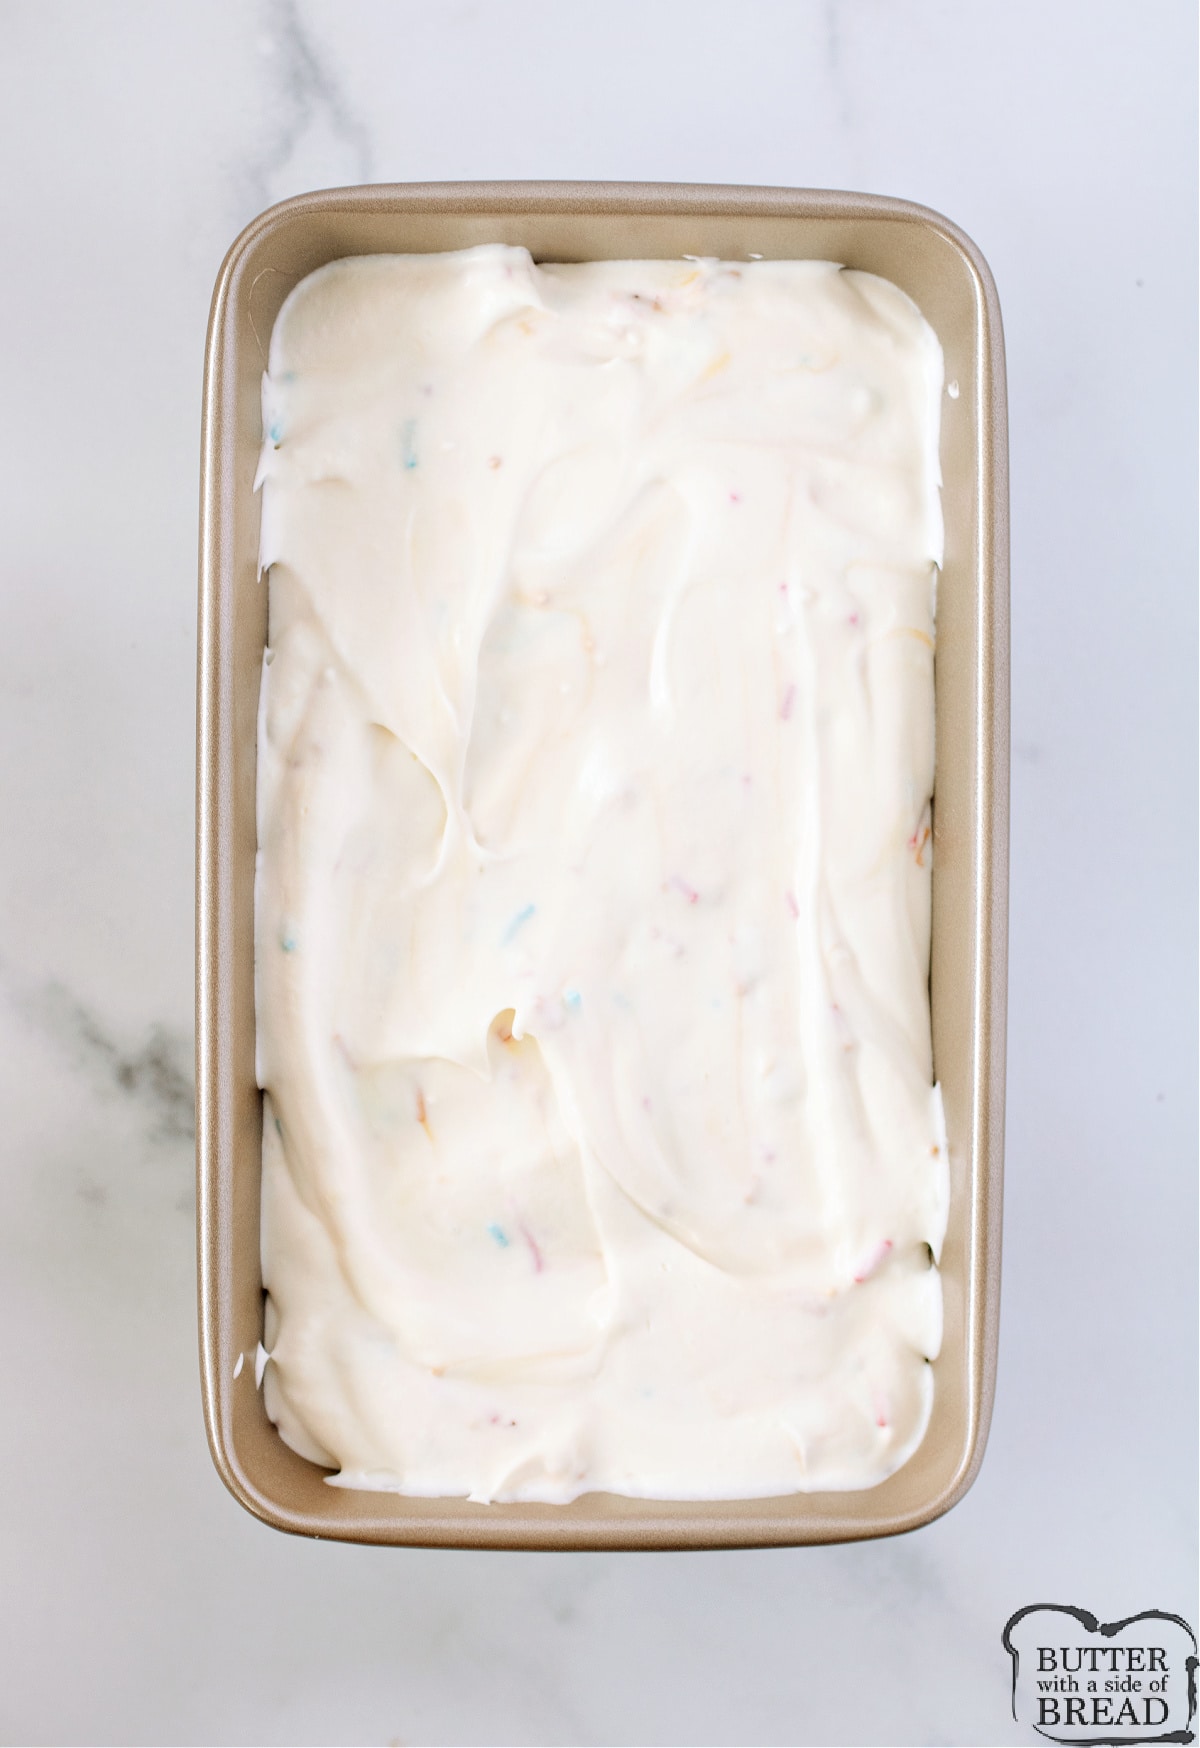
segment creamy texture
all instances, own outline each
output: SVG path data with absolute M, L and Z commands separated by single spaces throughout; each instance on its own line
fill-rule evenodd
M 879 278 L 814 262 L 611 262 L 535 267 L 524 250 L 491 245 L 457 254 L 338 261 L 299 284 L 276 322 L 264 392 L 262 566 L 269 568 L 270 628 L 260 712 L 256 943 L 268 1408 L 287 1442 L 352 1485 L 477 1498 L 564 1501 L 592 1488 L 659 1498 L 745 1497 L 872 1485 L 905 1461 L 926 1428 L 942 1322 L 937 1257 L 947 1213 L 946 1149 L 932 1073 L 928 990 L 935 568 L 941 552 L 937 434 L 943 360 L 935 336 L 907 297 Z

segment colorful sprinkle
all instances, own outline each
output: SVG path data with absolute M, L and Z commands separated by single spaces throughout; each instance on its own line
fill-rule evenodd
M 418 465 L 418 456 L 416 446 L 416 420 L 410 419 L 405 422 L 402 429 L 401 438 L 402 457 L 403 465 L 407 470 L 414 470 Z
M 893 1248 L 893 1241 L 889 1239 L 883 1239 L 876 1247 L 864 1264 L 860 1265 L 860 1270 L 853 1275 L 854 1284 L 862 1284 L 873 1276 L 884 1261 Z
M 789 890 L 784 896 L 789 913 L 794 920 L 798 920 L 800 913 L 798 903 L 793 893 Z
M 698 891 L 679 874 L 674 874 L 666 884 L 664 890 L 673 889 L 679 891 L 690 906 L 698 903 L 700 895 Z
M 914 854 L 917 867 L 924 867 L 924 850 L 930 839 L 931 835 L 930 827 L 926 825 L 915 830 L 909 840 L 907 846 Z
M 521 1236 L 528 1246 L 533 1260 L 535 1273 L 542 1273 L 545 1265 L 542 1253 L 536 1241 L 523 1222 L 518 1226 Z
M 502 1227 L 497 1222 L 492 1222 L 487 1225 L 486 1229 L 489 1235 L 500 1248 L 507 1248 L 510 1244 L 510 1239 Z
M 510 922 L 505 932 L 503 939 L 504 944 L 510 943 L 526 922 L 532 918 L 536 910 L 536 906 L 532 902 L 517 912 Z
M 780 706 L 780 718 L 784 721 L 790 720 L 794 709 L 796 690 L 794 684 L 788 684 Z
M 577 1010 L 581 1007 L 581 996 L 578 990 L 572 987 L 568 987 L 564 989 L 563 998 L 566 1005 Z

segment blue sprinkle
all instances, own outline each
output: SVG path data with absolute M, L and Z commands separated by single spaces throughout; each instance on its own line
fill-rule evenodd
M 517 913 L 510 922 L 505 932 L 503 939 L 505 944 L 510 943 L 523 925 L 535 914 L 536 906 L 530 903 Z
M 503 1229 L 497 1222 L 487 1224 L 486 1231 L 501 1248 L 507 1248 L 511 1242 Z
M 564 991 L 564 1000 L 567 1005 L 572 1008 L 577 1009 L 581 1006 L 581 996 L 578 990 L 572 987 L 567 987 Z
M 298 944 L 295 938 L 289 933 L 284 933 L 280 939 L 280 946 L 285 953 L 290 953 L 296 950 Z
M 279 445 L 282 439 L 282 429 L 278 420 L 274 420 L 270 425 L 268 429 L 268 435 L 270 440 L 275 446 Z
M 281 1138 L 283 1133 L 281 1121 L 278 1116 L 274 1116 L 274 1125 L 277 1133 Z
M 418 458 L 415 441 L 416 431 L 416 419 L 410 419 L 403 425 L 401 437 L 403 466 L 410 471 L 418 467 Z

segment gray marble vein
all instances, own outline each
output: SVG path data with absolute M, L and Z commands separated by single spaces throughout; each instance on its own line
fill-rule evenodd
M 366 182 L 374 179 L 370 130 L 349 105 L 331 59 L 303 15 L 298 0 L 268 0 L 258 47 L 267 65 L 268 113 L 272 132 L 268 145 L 249 173 L 258 205 L 264 206 L 309 187 Z
M 195 1138 L 195 1088 L 191 1039 L 160 1024 L 150 1025 L 141 1044 L 133 1050 L 121 1044 L 98 1015 L 57 979 L 36 983 L 21 977 L 0 961 L 0 989 L 23 1020 L 52 1040 L 75 1071 L 130 1102 L 139 1112 L 152 1137 L 164 1140 Z

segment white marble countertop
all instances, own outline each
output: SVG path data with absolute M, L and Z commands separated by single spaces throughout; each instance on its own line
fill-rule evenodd
M 1196 322 L 1195 20 L 1188 0 L 656 0 L 611 0 L 603 9 L 546 0 L 318 0 L 262 6 L 236 0 L 12 0 L 0 10 L 6 269 L 0 281 L 4 533 L 0 572 L 0 1242 L 3 1631 L 0 1739 L 44 1743 L 993 1743 L 1036 1739 L 1011 1721 L 1003 1620 L 1028 1601 L 1070 1601 L 1108 1618 L 1155 1606 L 1195 1617 Z M 323 183 L 480 177 L 663 179 L 843 186 L 915 197 L 957 219 L 990 257 L 1007 319 L 1012 425 L 1014 766 L 1008 1175 L 1001 1373 L 990 1450 L 975 1490 L 942 1522 L 897 1542 L 826 1549 L 682 1556 L 518 1556 L 405 1552 L 302 1543 L 258 1526 L 222 1490 L 203 1443 L 195 1353 L 191 1084 L 194 622 L 200 376 L 209 291 L 227 243 L 269 201 Z

